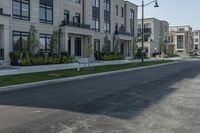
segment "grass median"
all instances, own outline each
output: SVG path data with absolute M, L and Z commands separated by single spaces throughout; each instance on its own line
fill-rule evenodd
M 43 81 L 57 79 L 72 77 L 84 75 L 86 75 L 98 73 L 114 71 L 127 69 L 154 65 L 167 63 L 174 62 L 172 61 L 149 61 L 151 62 L 137 63 L 133 63 L 116 65 L 98 66 L 94 67 L 94 69 L 87 68 L 83 68 L 79 71 L 78 72 L 77 69 L 75 69 L 60 70 L 44 72 L 32 73 L 23 74 L 4 76 L 0 76 L 0 87 L 15 85 L 29 83 Z

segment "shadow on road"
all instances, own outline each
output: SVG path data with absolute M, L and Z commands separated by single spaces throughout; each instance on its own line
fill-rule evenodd
M 78 112 L 88 114 L 103 115 L 123 119 L 132 119 L 138 116 L 142 112 L 146 109 L 160 101 L 175 91 L 177 89 L 172 87 L 174 84 L 187 78 L 193 78 L 200 73 L 199 65 L 200 67 L 200 62 L 192 62 L 181 62 L 177 64 L 169 65 L 147 69 L 123 73 L 110 75 L 76 81 L 67 82 L 53 85 L 48 85 L 36 88 L 31 88 L 23 90 L 10 92 L 0 93 L 0 105 L 31 107 L 65 110 L 67 111 Z

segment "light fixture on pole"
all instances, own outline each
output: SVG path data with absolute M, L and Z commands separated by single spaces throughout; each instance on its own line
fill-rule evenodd
M 144 62 L 144 51 L 145 53 L 144 48 L 144 7 L 150 5 L 150 4 L 155 3 L 154 7 L 156 8 L 159 7 L 157 0 L 152 1 L 147 4 L 144 4 L 144 0 L 142 0 L 142 5 L 138 7 L 142 7 L 142 29 L 141 33 L 142 37 L 142 62 Z

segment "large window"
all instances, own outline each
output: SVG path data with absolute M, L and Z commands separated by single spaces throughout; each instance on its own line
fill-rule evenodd
M 116 16 L 118 16 L 118 5 L 116 5 Z
M 40 34 L 40 51 L 45 52 L 45 53 L 50 51 L 50 44 L 52 39 L 52 35 L 46 34 Z
M 81 3 L 80 0 L 74 0 L 75 3 Z
M 121 17 L 124 17 L 124 9 L 125 8 L 121 7 Z
M 43 23 L 53 24 L 53 0 L 40 0 L 40 22 Z
M 184 38 L 183 35 L 177 35 L 177 49 L 183 49 L 183 41 L 184 43 L 183 38 Z
M 110 32 L 110 0 L 104 0 L 104 31 L 106 32 Z
M 92 25 L 91 25 L 93 30 L 98 31 L 100 31 L 100 7 L 99 9 L 100 5 L 100 1 L 98 0 L 92 0 L 92 6 L 93 4 L 92 11 L 92 18 L 93 16 L 92 21 Z
M 130 19 L 130 25 L 131 31 L 131 35 L 134 36 L 134 32 L 135 28 L 134 29 L 135 25 L 135 21 L 134 16 L 135 18 L 134 14 L 134 10 L 131 9 L 130 12 L 130 17 L 129 15 Z
M 16 51 L 22 52 L 27 50 L 27 44 L 28 32 L 24 32 L 14 31 L 13 34 L 13 50 Z
M 28 0 L 13 0 L 12 6 L 13 14 L 13 18 L 25 20 L 30 20 L 30 1 Z
M 69 22 L 69 11 L 65 10 L 64 13 L 64 20 L 68 22 Z
M 96 39 L 94 39 L 94 49 L 96 52 L 100 52 L 100 40 Z

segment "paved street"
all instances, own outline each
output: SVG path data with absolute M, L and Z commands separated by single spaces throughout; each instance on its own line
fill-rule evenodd
M 17 91 L 4 92 L 0 93 L 0 133 L 200 133 L 200 61 L 187 61 L 169 65 L 147 69 L 137 70 L 105 76 L 62 83 L 43 86 L 35 88 L 30 88 Z

